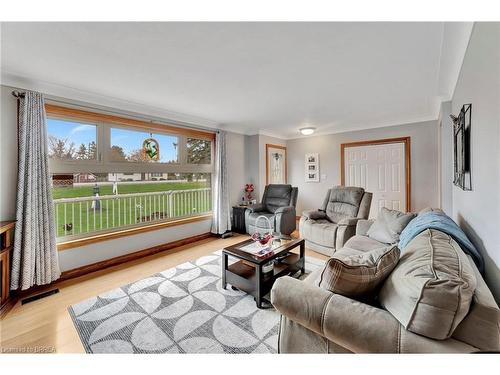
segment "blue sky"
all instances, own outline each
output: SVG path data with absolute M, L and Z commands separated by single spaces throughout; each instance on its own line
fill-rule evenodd
M 84 143 L 87 147 L 90 142 L 96 141 L 96 126 L 79 123 L 60 120 L 52 119 L 47 119 L 48 130 L 48 134 L 56 137 L 62 139 L 67 139 L 71 142 L 75 143 L 77 149 L 81 143 Z
M 48 134 L 61 139 L 67 139 L 75 144 L 76 150 L 82 142 L 87 146 L 92 141 L 96 141 L 96 126 L 74 122 L 54 119 L 47 119 L 48 130 Z M 142 144 L 145 139 L 151 137 L 151 133 L 145 132 L 128 130 L 116 128 L 111 128 L 111 146 L 116 145 L 122 147 L 126 155 L 135 150 L 142 148 Z M 160 161 L 165 162 L 177 160 L 177 154 L 173 144 L 178 142 L 177 137 L 152 133 L 152 138 L 154 138 L 160 143 Z

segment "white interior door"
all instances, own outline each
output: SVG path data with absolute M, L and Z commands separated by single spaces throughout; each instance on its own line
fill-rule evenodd
M 404 143 L 387 143 L 389 144 L 372 145 L 349 147 L 345 147 L 344 152 L 344 156 L 345 186 L 362 186 L 366 191 L 374 193 L 370 212 L 370 218 L 375 218 L 382 207 L 406 212 L 406 168 Z

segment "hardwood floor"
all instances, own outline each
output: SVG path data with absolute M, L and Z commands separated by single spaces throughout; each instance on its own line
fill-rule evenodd
M 0 322 L 0 344 L 1 352 L 22 351 L 36 352 L 79 353 L 85 353 L 67 310 L 69 306 L 96 295 L 146 277 L 153 274 L 175 266 L 184 262 L 193 260 L 227 246 L 243 240 L 246 236 L 238 235 L 227 239 L 211 238 L 146 257 L 142 259 L 113 267 L 77 278 L 57 283 L 60 293 L 23 305 L 19 301 L 12 309 Z M 326 256 L 306 250 L 306 255 L 327 260 Z

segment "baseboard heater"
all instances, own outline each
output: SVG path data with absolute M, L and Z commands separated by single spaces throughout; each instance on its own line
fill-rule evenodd
M 57 288 L 32 296 L 31 296 L 22 300 L 21 303 L 23 305 L 40 299 L 59 293 L 59 289 Z

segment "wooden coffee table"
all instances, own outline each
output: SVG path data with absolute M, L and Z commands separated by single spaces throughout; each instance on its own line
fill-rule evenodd
M 242 290 L 254 296 L 258 308 L 262 308 L 263 297 L 270 291 L 276 279 L 283 276 L 292 275 L 300 271 L 300 275 L 304 274 L 305 270 L 305 243 L 304 239 L 283 240 L 272 244 L 273 251 L 268 254 L 264 257 L 259 257 L 241 249 L 243 247 L 250 244 L 255 241 L 250 239 L 222 249 L 222 287 L 225 289 L 228 283 L 234 287 Z M 263 273 L 262 267 L 269 262 L 274 262 L 273 269 L 271 272 Z M 239 259 L 234 263 L 228 265 L 228 255 Z M 292 253 L 291 250 L 299 247 L 299 253 Z

